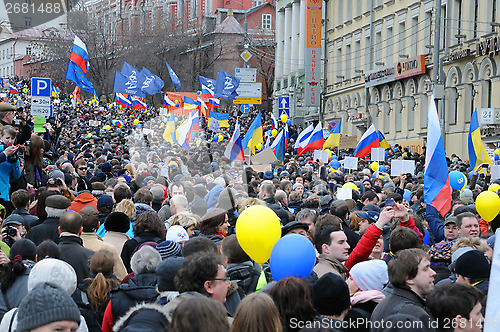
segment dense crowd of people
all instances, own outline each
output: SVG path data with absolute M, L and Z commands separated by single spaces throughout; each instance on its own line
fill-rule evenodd
M 214 142 L 204 127 L 191 142 L 189 151 L 162 139 L 166 115 L 153 108 L 146 111 L 120 109 L 115 104 L 97 106 L 85 103 L 75 108 L 62 96 L 40 132 L 35 132 L 27 97 L 17 96 L 0 104 L 0 216 L 2 223 L 0 250 L 0 331 L 9 331 L 99 331 L 480 331 L 489 322 L 484 320 L 496 229 L 500 224 L 500 216 L 487 223 L 476 211 L 475 198 L 492 184 L 489 169 L 476 168 L 469 174 L 469 163 L 452 154 L 447 160 L 449 169 L 465 173 L 469 181 L 465 189 L 452 191 L 452 208 L 443 219 L 435 208 L 424 203 L 424 180 L 425 150 L 419 154 L 397 144 L 386 150 L 387 158 L 375 172 L 369 160 L 359 159 L 358 170 L 333 169 L 310 153 L 297 156 L 292 144 L 302 129 L 292 125 L 284 162 L 267 165 L 265 170 L 239 161 L 230 162 L 224 155 L 226 141 Z M 307 279 L 291 276 L 275 281 L 269 263 L 256 264 L 241 247 L 234 229 L 240 214 L 253 205 L 267 206 L 280 218 L 282 237 L 297 233 L 309 239 L 316 250 L 316 264 Z M 390 161 L 394 159 L 415 160 L 415 172 L 390 177 Z M 243 137 L 257 111 L 232 115 L 224 136 L 230 139 L 236 118 L 240 121 Z M 347 183 L 354 184 L 350 198 L 337 199 L 337 190 Z M 353 154 L 353 149 L 333 150 L 340 160 Z M 265 132 L 271 129 L 270 115 L 263 112 Z M 24 98 L 25 107 L 15 108 L 16 98 Z

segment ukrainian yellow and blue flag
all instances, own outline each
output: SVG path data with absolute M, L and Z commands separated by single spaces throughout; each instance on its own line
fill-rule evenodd
M 469 131 L 468 140 L 468 152 L 469 156 L 470 170 L 474 170 L 478 165 L 485 163 L 491 166 L 493 163 L 490 157 L 487 152 L 486 146 L 482 143 L 481 138 L 480 128 L 477 110 L 476 108 L 471 117 L 470 127 Z
M 242 142 L 243 149 L 251 148 L 253 154 L 255 152 L 256 146 L 263 143 L 263 131 L 261 113 L 260 111 L 250 126 Z
M 323 145 L 323 149 L 331 148 L 332 147 L 337 147 L 340 145 L 341 127 L 341 120 L 339 120 L 333 129 L 333 130 Z

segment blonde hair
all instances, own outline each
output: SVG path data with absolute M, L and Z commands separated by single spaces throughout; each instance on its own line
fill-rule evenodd
M 196 226 L 197 222 L 197 219 L 192 215 L 188 213 L 182 212 L 173 216 L 170 222 L 170 226 L 179 225 L 183 227 L 186 231 L 189 227 Z
M 240 214 L 249 206 L 257 205 L 261 205 L 266 206 L 266 203 L 263 201 L 257 198 L 246 198 L 246 199 L 242 201 L 238 210 L 238 214 L 239 212 Z
M 136 209 L 134 204 L 132 200 L 130 199 L 122 199 L 116 206 L 114 211 L 117 212 L 122 212 L 126 214 L 131 220 L 135 218 L 136 216 Z
M 480 238 L 474 237 L 459 237 L 455 242 L 452 247 L 452 252 L 454 252 L 459 249 L 462 248 L 466 247 L 470 247 L 474 250 L 478 250 L 484 253 L 489 249 L 481 242 Z
M 282 332 L 282 326 L 278 310 L 274 302 L 270 296 L 264 293 L 254 293 L 245 297 L 239 304 L 234 317 L 234 320 L 231 326 L 231 331 L 238 332 L 242 331 L 249 332 Z
M 135 180 L 136 174 L 136 170 L 134 165 L 130 163 L 124 166 L 126 167 L 123 167 L 131 173 L 131 175 L 132 179 Z

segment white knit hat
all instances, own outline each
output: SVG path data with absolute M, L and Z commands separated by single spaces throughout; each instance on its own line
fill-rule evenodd
M 388 273 L 388 268 L 386 263 L 382 260 L 376 259 L 366 261 L 355 264 L 349 272 L 350 275 L 357 285 L 362 291 L 373 290 L 377 290 L 381 291 L 385 285 L 389 282 Z
M 52 283 L 57 285 L 67 292 L 70 296 L 76 290 L 77 282 L 77 276 L 72 266 L 62 260 L 51 258 L 47 258 L 36 263 L 30 272 L 28 280 L 28 292 L 37 285 L 43 283 Z
M 166 235 L 166 240 L 170 240 L 176 242 L 176 243 L 188 241 L 189 237 L 187 232 L 182 226 L 178 225 L 174 225 L 169 228 Z

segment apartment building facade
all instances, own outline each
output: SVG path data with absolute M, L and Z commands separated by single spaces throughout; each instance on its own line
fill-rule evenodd
M 304 106 L 304 62 L 305 0 L 278 0 L 276 11 L 276 74 L 274 100 L 276 113 L 278 96 L 290 96 L 290 111 L 294 122 L 305 125 L 313 121 L 322 121 L 325 128 L 329 123 L 342 120 L 342 135 L 360 137 L 371 123 L 383 132 L 389 142 L 405 144 L 415 151 L 421 151 L 427 134 L 427 114 L 431 95 L 436 91 L 440 117 L 444 124 L 446 150 L 448 155 L 455 153 L 467 160 L 467 137 L 471 115 L 474 110 L 492 109 L 490 118 L 482 122 L 483 139 L 491 149 L 500 138 L 500 32 L 498 15 L 500 8 L 500 1 L 458 0 L 441 0 L 439 51 L 438 59 L 441 67 L 438 84 L 434 84 L 434 37 L 436 25 L 436 0 L 345 0 L 323 1 L 323 17 L 321 103 L 319 108 Z

